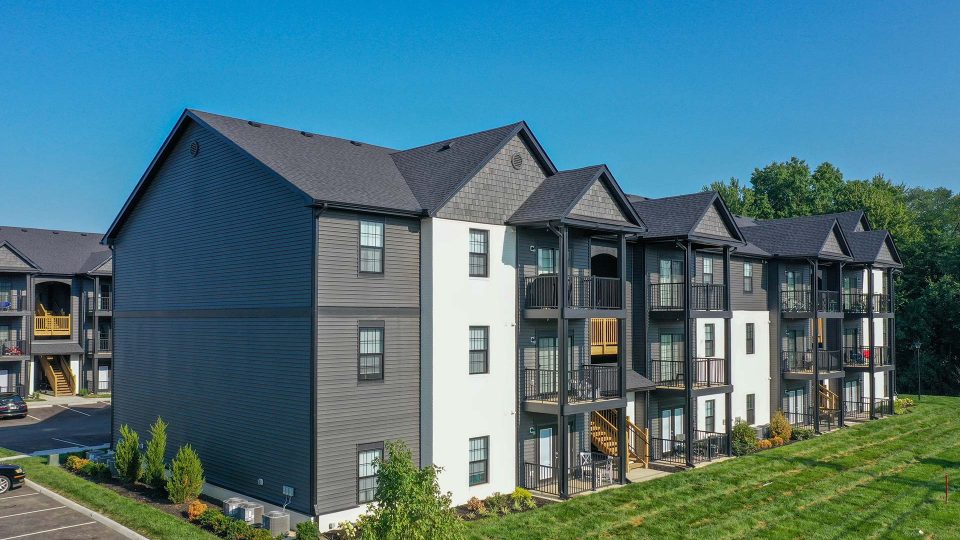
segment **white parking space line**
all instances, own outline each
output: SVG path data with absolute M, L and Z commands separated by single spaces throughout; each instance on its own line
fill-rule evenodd
M 53 440 L 60 442 L 69 444 L 80 447 L 84 446 L 83 444 L 72 441 L 62 439 L 54 438 L 50 438 Z
M 5 516 L 0 516 L 0 519 L 4 519 L 19 516 L 49 511 L 59 509 L 65 508 L 65 506 L 55 506 L 57 507 L 50 508 L 31 511 L 18 513 Z
M 30 493 L 19 495 L 8 496 L 0 497 L 0 500 L 4 500 L 9 499 L 23 497 L 39 495 L 35 491 L 34 493 Z
M 85 412 L 80 411 L 76 409 L 61 405 L 57 405 L 57 406 L 62 408 L 68 410 L 87 416 L 93 416 Z
M 33 536 L 41 534 L 45 534 L 61 530 L 84 526 L 96 523 L 94 520 L 89 522 L 81 523 L 73 525 L 65 526 L 52 529 L 45 530 L 29 533 L 8 537 L 0 539 L 1 540 L 11 540 Z
M 40 418 L 34 417 L 36 416 L 31 415 L 27 414 L 29 415 L 25 415 L 29 418 L 31 418 L 35 420 L 40 421 Z

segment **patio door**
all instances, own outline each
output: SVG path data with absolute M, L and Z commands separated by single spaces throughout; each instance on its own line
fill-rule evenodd
M 98 364 L 98 381 L 97 392 L 110 390 L 110 365 Z
M 554 463 L 555 459 L 554 442 L 554 427 L 540 427 L 538 433 L 538 466 L 539 472 L 538 476 L 539 480 L 545 480 L 553 478 L 554 474 Z
M 555 394 L 558 390 L 558 362 L 557 337 L 539 337 L 537 349 L 537 366 L 539 378 L 539 385 L 538 392 L 541 394 Z
M 660 360 L 659 371 L 660 381 L 666 382 L 673 381 L 682 376 L 682 371 L 680 367 L 683 360 L 683 355 L 684 335 L 681 333 L 668 333 L 660 333 Z
M 850 380 L 843 383 L 843 399 L 854 412 L 863 412 L 864 408 L 862 402 L 860 385 L 860 381 L 856 380 Z
M 802 414 L 805 413 L 804 401 L 805 393 L 803 389 L 795 389 L 785 391 L 786 399 L 785 407 L 788 419 L 791 423 L 796 423 L 802 419 Z
M 669 452 L 673 450 L 673 441 L 684 440 L 684 418 L 683 407 L 675 407 L 661 410 L 661 435 L 664 452 Z
M 683 274 L 683 263 L 681 260 L 669 259 L 660 259 L 660 290 L 659 299 L 661 307 L 681 307 L 680 301 L 682 297 L 682 288 L 678 286 L 669 284 L 680 284 L 684 283 Z

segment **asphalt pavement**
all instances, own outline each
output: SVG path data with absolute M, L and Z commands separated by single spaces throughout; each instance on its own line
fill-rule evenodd
M 67 406 L 57 405 L 46 407 L 29 408 L 28 416 L 22 419 L 0 419 L 0 447 L 27 454 L 58 449 L 103 445 L 110 443 L 110 427 L 111 405 L 106 403 L 94 403 L 87 405 Z

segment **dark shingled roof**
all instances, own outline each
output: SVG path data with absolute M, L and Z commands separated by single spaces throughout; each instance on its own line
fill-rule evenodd
M 337 202 L 417 212 L 423 208 L 413 193 L 391 157 L 394 150 L 364 143 L 355 144 L 348 140 L 320 135 L 304 136 L 301 131 L 247 121 L 194 110 L 188 112 L 221 134 L 315 200 L 327 202 Z
M 847 212 L 828 214 L 823 214 L 822 217 L 831 217 L 836 219 L 845 233 L 852 233 L 861 219 L 865 218 L 865 212 L 862 210 L 856 210 Z
M 868 263 L 877 262 L 880 250 L 889 238 L 892 244 L 892 237 L 887 230 L 872 230 L 870 231 L 853 232 L 847 235 L 849 244 L 853 255 L 854 262 L 861 263 Z M 895 259 L 900 259 L 895 247 L 891 251 Z
M 626 375 L 626 391 L 649 390 L 654 389 L 656 385 L 650 380 L 632 369 L 628 368 Z
M 800 217 L 771 220 L 754 220 L 755 225 L 742 227 L 741 230 L 747 241 L 762 250 L 776 256 L 791 257 L 814 257 L 820 255 L 823 246 L 830 232 L 837 224 L 837 220 L 831 216 L 804 216 Z
M 580 197 L 592 184 L 605 169 L 604 165 L 597 165 L 578 169 L 559 172 L 545 179 L 508 220 L 511 223 L 533 222 L 559 219 L 566 216 L 567 212 L 578 202 Z
M 715 192 L 701 192 L 692 194 L 654 199 L 649 199 L 633 195 L 629 196 L 630 201 L 638 214 L 648 228 L 646 237 L 664 237 L 685 236 L 691 233 L 715 196 Z
M 4 226 L 0 226 L 0 244 L 7 243 L 38 266 L 41 273 L 74 275 L 88 271 L 87 263 L 95 253 L 103 263 L 111 254 L 108 248 L 100 244 L 101 233 L 87 233 Z

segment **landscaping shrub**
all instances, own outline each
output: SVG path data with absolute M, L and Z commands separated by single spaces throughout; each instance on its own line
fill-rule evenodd
M 96 481 L 102 482 L 110 479 L 111 475 L 109 467 L 103 463 L 90 462 L 89 461 L 80 469 L 80 473 L 89 478 Z
M 344 540 L 354 540 L 360 537 L 360 526 L 359 528 L 360 519 L 357 523 L 346 521 L 338 523 L 339 537 Z
M 198 520 L 203 513 L 207 511 L 208 505 L 198 500 L 195 500 L 190 503 L 187 510 L 188 514 L 188 520 L 192 522 Z
M 815 433 L 813 429 L 809 428 L 797 428 L 792 430 L 792 439 L 800 441 L 805 440 L 813 438 Z
M 894 414 L 905 414 L 909 408 L 914 407 L 914 401 L 910 398 L 903 397 L 905 398 L 896 398 L 894 402 Z
M 770 439 L 762 439 L 757 442 L 757 448 L 762 450 L 764 449 L 768 449 L 772 447 L 772 443 Z
M 484 501 L 486 505 L 492 513 L 504 515 L 510 512 L 510 496 L 499 492 L 495 492 Z
M 150 428 L 151 438 L 147 446 L 145 457 L 145 471 L 144 478 L 146 483 L 152 487 L 159 489 L 164 488 L 166 482 L 164 457 L 166 450 L 166 429 L 167 425 L 159 416 L 156 421 Z
M 464 537 L 464 524 L 451 506 L 451 493 L 441 493 L 437 480 L 441 468 L 431 465 L 419 468 L 413 463 L 410 450 L 403 441 L 391 441 L 386 444 L 386 457 L 375 461 L 378 467 L 375 499 L 376 503 L 369 506 L 370 514 L 362 521 L 361 536 L 364 540 L 429 540 L 433 539 L 456 540 Z
M 70 471 L 76 473 L 80 473 L 84 467 L 90 463 L 90 460 L 75 455 L 71 455 L 66 458 L 65 467 Z
M 134 483 L 140 479 L 142 475 L 142 459 L 138 434 L 127 425 L 125 424 L 120 427 L 120 438 L 116 445 L 115 460 L 116 466 L 120 479 L 126 483 Z
M 181 503 L 193 501 L 200 495 L 204 482 L 203 468 L 199 457 L 189 444 L 180 448 L 171 464 L 172 473 L 166 484 L 168 494 L 171 501 L 175 503 Z
M 465 506 L 468 513 L 474 516 L 484 516 L 488 514 L 488 511 L 484 502 L 476 497 L 471 497 L 467 502 Z
M 89 390 L 87 389 L 81 389 L 78 393 L 77 395 L 81 397 L 85 397 L 90 394 Z
M 296 529 L 296 540 L 318 540 L 320 532 L 317 524 L 312 521 L 305 521 L 297 524 Z
M 757 447 L 757 439 L 756 430 L 743 420 L 738 420 L 732 429 L 732 435 L 731 444 L 733 453 L 738 456 L 750 454 L 756 451 Z
M 513 509 L 517 511 L 536 508 L 537 505 L 531 493 L 527 490 L 521 487 L 516 487 L 514 491 L 511 493 L 510 497 L 513 503 Z
M 217 535 L 222 535 L 228 525 L 229 518 L 216 509 L 212 508 L 209 508 L 203 512 L 197 520 L 197 524 L 204 528 L 209 530 Z
M 778 437 L 784 440 L 791 440 L 792 428 L 783 411 L 776 411 L 771 419 L 769 426 L 770 434 L 771 437 Z
M 770 441 L 774 447 L 782 446 L 786 443 L 785 442 L 782 438 L 778 436 L 775 436 L 770 439 Z

